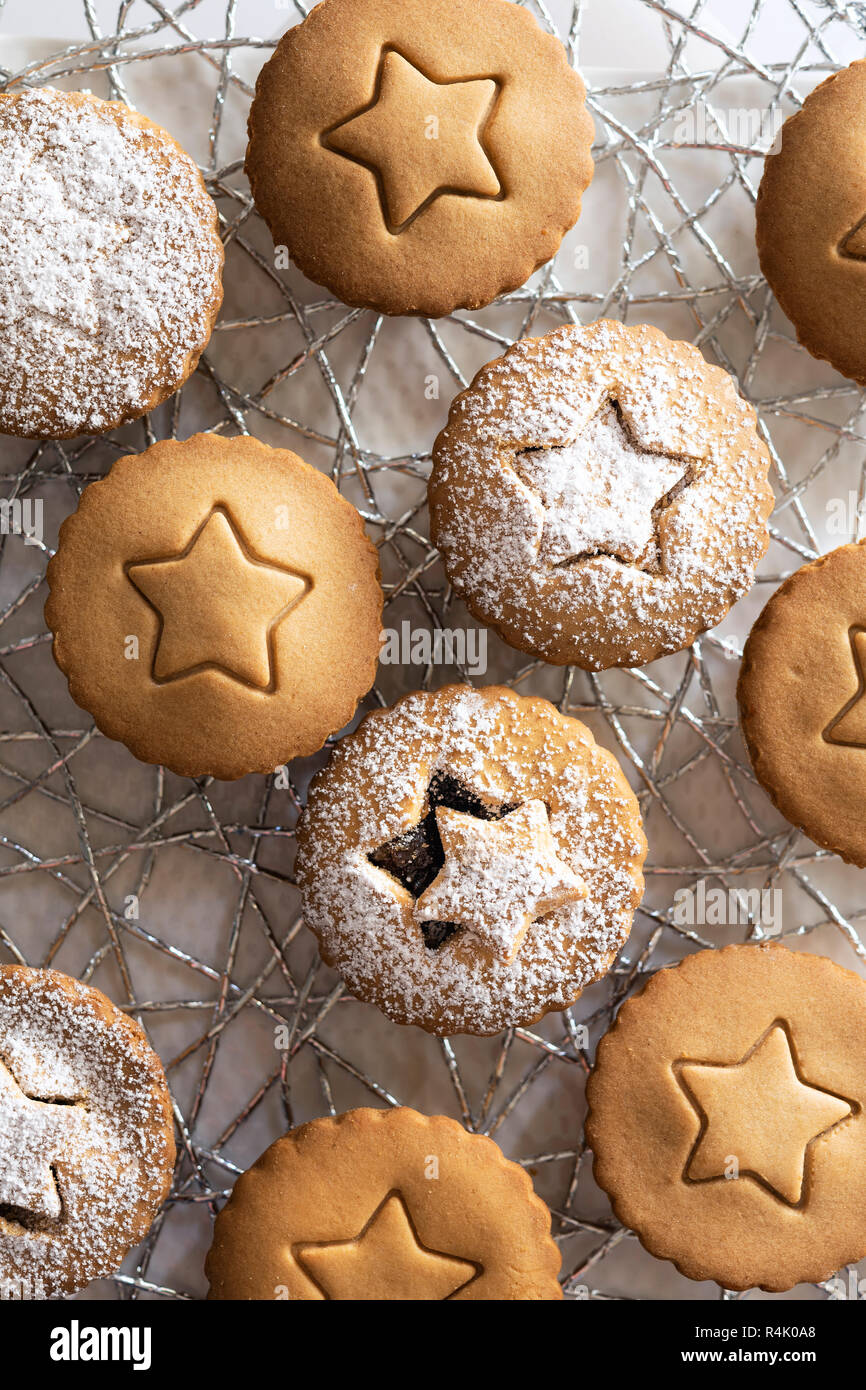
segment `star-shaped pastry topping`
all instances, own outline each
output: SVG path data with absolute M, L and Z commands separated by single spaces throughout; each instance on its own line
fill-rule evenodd
M 218 506 L 207 517 L 184 550 L 176 556 L 133 564 L 127 570 L 129 579 L 154 608 L 162 621 L 151 674 L 158 684 L 206 669 L 217 669 L 254 688 L 267 691 L 275 689 L 273 638 L 276 627 L 310 590 L 312 581 L 304 574 L 259 558 L 249 549 L 228 512 Z
M 481 1274 L 480 1267 L 469 1261 L 427 1248 L 419 1238 L 401 1193 L 393 1192 L 376 1209 L 360 1234 L 341 1242 L 301 1244 L 294 1249 L 295 1258 L 328 1299 L 346 1301 L 403 1301 L 446 1300 Z
M 558 856 L 545 802 L 531 799 L 497 820 L 485 820 L 440 806 L 435 813 L 445 859 L 439 874 L 416 902 L 413 912 L 417 920 L 432 919 L 456 923 L 468 929 L 494 955 L 507 963 L 513 961 L 532 922 L 558 908 L 587 896 L 586 884 Z
M 857 691 L 843 706 L 823 731 L 823 737 L 829 743 L 853 747 L 866 748 L 866 656 L 866 627 L 852 626 L 849 633 L 855 675 L 858 683 Z
M 545 512 L 539 557 L 552 568 L 601 554 L 655 573 L 662 567 L 657 519 L 678 493 L 693 479 L 701 460 L 685 456 L 669 456 L 642 448 L 616 401 L 608 399 L 574 442 L 563 446 L 527 449 L 518 454 L 513 464 L 519 477 L 537 496 Z
M 674 1068 L 684 1089 L 702 1121 L 701 1132 L 689 1158 L 684 1177 L 697 1182 L 724 1177 L 731 1158 L 737 1159 L 739 1174 L 760 1181 L 785 1203 L 797 1207 L 804 1198 L 808 1154 L 812 1144 L 854 1113 L 857 1105 L 802 1078 L 785 1025 L 774 1023 L 739 1063 L 720 1065 L 680 1062 Z
M 498 96 L 499 84 L 494 78 L 443 82 L 433 81 L 396 51 L 387 48 L 382 55 L 374 99 L 368 107 L 322 134 L 324 146 L 369 168 L 378 180 L 383 216 L 390 233 L 399 234 L 437 195 L 448 194 L 493 198 L 500 194 L 500 182 L 482 143 L 482 134 Z
M 416 901 L 436 878 L 444 863 L 445 858 L 437 822 L 437 812 L 441 806 L 484 820 L 495 820 L 515 808 L 509 805 L 496 805 L 456 778 L 440 770 L 433 774 L 427 789 L 425 813 L 419 822 L 369 852 L 369 862 L 396 881 Z M 437 950 L 461 928 L 455 922 L 420 921 L 420 928 L 426 947 Z
M 61 1197 L 52 1165 L 60 1158 L 79 1125 L 80 1113 L 76 1103 L 46 1101 L 32 1098 L 24 1093 L 9 1070 L 0 1061 L 0 1207 L 12 1207 L 38 1218 L 57 1219 L 62 1213 Z

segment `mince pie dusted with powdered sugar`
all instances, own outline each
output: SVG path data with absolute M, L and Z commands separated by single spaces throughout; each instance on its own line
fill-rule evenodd
M 85 92 L 66 93 L 47 88 L 0 95 L 0 432 L 27 437 L 69 437 L 86 432 L 101 433 L 138 418 L 174 393 L 193 371 L 209 339 L 222 299 L 223 252 L 216 209 L 195 163 L 165 130 L 121 103 L 103 101 Z
M 697 349 L 645 325 L 630 327 L 604 320 L 584 328 L 570 327 L 515 344 L 503 357 L 485 366 L 452 404 L 447 425 L 435 442 L 429 492 L 432 533 L 450 580 L 476 617 L 491 624 L 508 643 L 544 661 L 593 669 L 639 665 L 687 647 L 699 633 L 717 624 L 753 582 L 755 567 L 768 545 L 767 519 L 774 501 L 767 479 L 769 454 L 756 433 L 754 412 L 738 395 L 727 372 L 707 364 Z
M 56 971 L 0 965 L 0 1299 L 46 1298 L 80 1290 L 93 1280 L 113 1274 L 129 1250 L 144 1237 L 169 1190 L 175 1157 L 171 1102 L 163 1069 L 138 1023 L 125 1015 L 99 991 Z
M 522 697 L 503 687 L 449 686 L 433 694 L 418 692 L 366 717 L 356 732 L 340 742 L 328 767 L 315 778 L 298 831 L 297 880 L 301 888 L 306 922 L 317 936 L 324 961 L 338 969 L 355 997 L 377 1005 L 396 1022 L 417 1024 L 432 1033 L 492 1034 L 512 1025 L 525 1025 L 572 1003 L 586 986 L 606 973 L 626 939 L 644 887 L 641 870 L 647 849 L 636 799 L 614 757 L 595 743 L 588 729 L 543 699 Z

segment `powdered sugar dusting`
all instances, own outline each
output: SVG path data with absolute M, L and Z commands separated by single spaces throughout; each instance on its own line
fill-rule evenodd
M 303 892 L 306 921 L 319 938 L 324 957 L 339 969 L 353 992 L 402 1022 L 418 1023 L 431 1031 L 491 1033 L 569 1004 L 586 985 L 603 974 L 626 939 L 642 889 L 640 869 L 646 849 L 635 800 L 612 756 L 595 745 L 587 730 L 542 699 L 523 699 L 502 688 L 449 687 L 435 694 L 412 694 L 391 709 L 368 716 L 356 733 L 341 742 L 329 767 L 315 780 L 300 830 L 296 873 Z M 433 951 L 424 945 L 411 896 L 391 875 L 369 863 L 368 853 L 417 824 L 426 812 L 427 787 L 438 771 L 445 771 L 493 807 L 545 801 L 558 858 L 587 888 L 586 898 L 574 899 L 530 925 L 513 962 L 489 951 L 464 930 Z
M 117 1011 L 105 1010 L 102 996 L 68 977 L 53 972 L 0 967 L 0 1299 L 42 1297 L 77 1288 L 114 1271 L 128 1249 L 143 1237 L 168 1183 L 174 1156 L 164 1083 L 142 1035 Z
M 526 450 L 517 456 L 513 465 L 518 475 L 538 497 L 544 510 L 544 530 L 537 558 L 546 565 L 561 565 L 589 555 L 606 552 L 628 563 L 633 561 L 648 569 L 658 570 L 659 560 L 654 509 L 690 471 L 689 460 L 641 451 L 628 433 L 612 400 L 608 400 L 573 442 L 562 447 Z
M 478 616 L 497 627 L 507 639 L 550 660 L 575 662 L 588 667 L 639 663 L 688 645 L 697 633 L 718 622 L 753 581 L 755 565 L 767 547 L 766 519 L 773 501 L 766 479 L 769 458 L 755 431 L 753 411 L 737 394 L 727 373 L 707 365 L 694 347 L 668 340 L 656 330 L 603 321 L 586 328 L 562 328 L 539 340 L 524 340 L 484 370 L 453 405 L 448 424 L 436 443 L 430 493 L 434 535 L 452 581 Z
M 586 888 L 581 879 L 559 859 L 550 830 L 548 814 L 544 801 L 531 799 L 493 823 L 446 808 L 437 808 L 436 816 L 446 861 L 438 876 L 415 903 L 414 915 L 417 920 L 437 920 L 460 924 L 489 949 L 510 963 L 520 948 L 528 926 L 558 908 L 586 896 Z
M 0 421 L 5 431 L 37 435 L 100 431 L 138 415 L 179 387 L 208 338 L 219 299 L 222 255 L 214 208 L 195 165 L 158 127 L 141 126 L 117 106 L 80 94 L 67 95 L 46 88 L 0 98 Z

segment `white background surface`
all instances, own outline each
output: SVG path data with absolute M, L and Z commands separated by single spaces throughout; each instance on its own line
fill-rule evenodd
M 581 46 L 583 63 L 597 67 L 651 67 L 655 48 L 662 63 L 665 49 L 659 45 L 653 24 L 636 20 L 635 7 L 626 0 L 586 0 L 583 37 Z M 42 36 L 63 35 L 78 30 L 79 0 L 6 0 L 2 28 L 3 33 Z M 287 0 L 237 0 L 236 32 L 268 38 L 279 36 L 286 27 L 293 8 Z M 745 0 L 708 0 L 700 15 L 700 25 L 721 37 L 730 36 L 737 30 L 750 7 Z M 765 45 L 756 52 L 771 59 L 800 28 L 795 15 L 786 7 L 771 5 Z M 223 32 L 225 11 L 224 0 L 205 0 L 183 20 L 192 33 L 201 37 Z M 106 32 L 115 28 L 119 0 L 94 0 L 93 11 Z M 144 0 L 139 0 L 132 7 L 127 27 L 135 27 L 152 15 Z M 669 8 L 686 15 L 695 8 L 685 0 L 670 0 Z M 558 7 L 555 2 L 548 7 L 555 15 Z

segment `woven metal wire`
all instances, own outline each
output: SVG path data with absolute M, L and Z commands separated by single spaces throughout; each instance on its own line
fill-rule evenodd
M 62 50 L 0 73 L 5 89 L 45 84 L 90 88 L 149 109 L 135 85 L 148 68 L 196 74 L 195 99 L 209 111 L 202 170 L 219 207 L 227 253 L 227 300 L 213 342 L 185 391 L 151 417 L 110 437 L 33 445 L 4 442 L 4 496 L 44 503 L 45 539 L 0 535 L 0 959 L 55 966 L 95 983 L 147 1027 L 165 1062 L 175 1101 L 180 1155 L 171 1197 L 142 1248 L 88 1297 L 200 1298 L 211 1222 L 237 1175 L 287 1126 L 356 1104 L 406 1105 L 454 1114 L 528 1168 L 553 1211 L 567 1297 L 730 1297 L 710 1284 L 697 1289 L 641 1251 L 594 1186 L 582 1136 L 583 1086 L 595 1044 L 620 1001 L 652 971 L 694 949 L 761 937 L 768 925 L 753 917 L 723 926 L 677 924 L 673 893 L 703 878 L 709 886 L 771 888 L 783 894 L 782 936 L 863 970 L 866 960 L 856 876 L 782 823 L 757 788 L 737 732 L 733 691 L 744 635 L 774 585 L 805 560 L 857 534 L 866 483 L 862 393 L 798 349 L 756 268 L 752 215 L 762 156 L 778 123 L 826 73 L 856 57 L 866 33 L 866 5 L 762 0 L 729 6 L 735 37 L 721 39 L 707 3 L 631 1 L 635 17 L 650 23 L 665 61 L 629 80 L 588 72 L 598 171 L 580 223 L 553 264 L 490 310 L 436 321 L 391 321 L 341 305 L 275 262 L 272 243 L 251 203 L 242 170 L 242 122 L 255 71 L 274 43 L 243 34 L 244 0 L 228 0 L 220 32 L 195 37 L 196 1 L 122 0 L 113 30 L 101 31 L 92 0 L 68 7 L 80 37 Z M 293 829 L 316 758 L 292 767 L 289 781 L 249 778 L 234 786 L 183 780 L 138 764 L 76 711 L 52 662 L 42 616 L 44 570 L 60 521 L 117 455 L 202 428 L 290 445 L 329 473 L 361 511 L 381 551 L 389 627 L 438 630 L 475 626 L 452 597 L 428 538 L 424 496 L 430 444 L 452 393 L 515 339 L 604 315 L 656 323 L 734 373 L 772 452 L 777 501 L 771 548 L 754 591 L 722 626 L 686 652 L 646 669 L 593 675 L 531 663 L 491 638 L 486 676 L 551 698 L 618 754 L 640 797 L 651 843 L 647 893 L 631 939 L 610 976 L 564 1013 L 495 1039 L 436 1040 L 395 1026 L 346 995 L 301 923 L 291 875 Z M 386 666 L 368 703 L 388 704 L 403 691 L 470 675 L 463 668 Z M 585 5 L 537 1 L 529 6 L 579 66 Z M 275 25 L 303 17 L 309 5 L 275 6 Z M 187 144 L 181 112 L 164 122 Z M 390 412 L 389 444 L 377 423 Z

